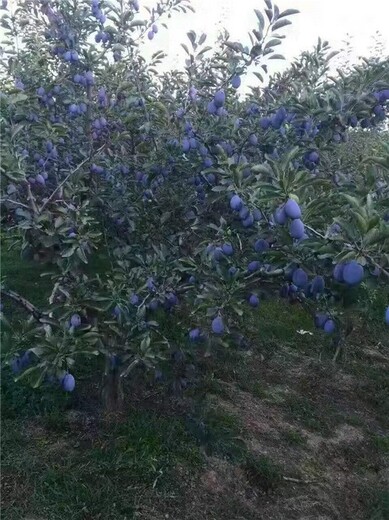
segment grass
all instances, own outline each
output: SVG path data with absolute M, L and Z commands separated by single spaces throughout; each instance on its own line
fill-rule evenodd
M 374 490 L 374 498 L 371 504 L 371 511 L 369 520 L 387 520 L 389 517 L 389 490 L 381 488 L 382 489 Z
M 301 395 L 289 395 L 282 404 L 291 418 L 311 430 L 320 432 L 324 435 L 330 435 L 334 421 L 334 411 L 327 407 L 323 408 L 318 406 L 313 400 Z
M 266 398 L 268 395 L 266 388 L 262 383 L 258 381 L 254 381 L 253 383 L 248 386 L 249 390 L 253 396 L 257 398 L 262 399 Z
M 373 442 L 376 448 L 380 453 L 384 455 L 388 455 L 389 453 L 389 435 L 384 436 L 380 436 L 376 435 L 377 436 L 373 436 Z
M 296 430 L 286 430 L 281 433 L 281 435 L 286 442 L 291 445 L 300 446 L 305 446 L 306 444 L 306 440 L 305 436 L 301 434 L 302 433 Z
M 27 297 L 34 305 L 43 307 L 47 305 L 47 299 L 50 289 L 50 281 L 49 277 L 41 277 L 42 274 L 51 270 L 49 266 L 32 261 L 24 260 L 18 256 L 15 250 L 8 250 L 7 245 L 4 243 L 1 244 L 1 269 L 2 277 L 5 277 L 6 286 L 15 291 Z M 6 314 L 11 308 L 15 313 L 15 307 L 9 306 L 8 301 L 4 301 Z
M 205 409 L 200 409 L 198 415 L 188 418 L 187 424 L 188 429 L 199 445 L 203 447 L 208 455 L 217 456 L 237 462 L 245 459 L 247 455 L 247 448 L 243 440 L 243 430 L 238 418 L 235 416 L 214 408 L 209 407 Z
M 379 473 L 388 450 L 388 438 L 382 434 L 387 412 L 387 367 L 380 363 L 372 363 L 362 355 L 364 344 L 385 344 L 386 331 L 374 320 L 365 326 L 347 360 L 335 368 L 329 361 L 333 352 L 327 337 L 299 334 L 301 330 L 313 331 L 312 319 L 302 308 L 277 301 L 264 300 L 258 313 L 248 315 L 245 334 L 251 341 L 247 350 L 217 349 L 198 363 L 195 383 L 181 396 L 166 395 L 164 385 L 155 388 L 150 381 L 139 387 L 136 379 L 127 388 L 136 390 L 137 400 L 127 403 L 125 414 L 109 419 L 102 412 L 97 391 L 98 382 L 94 375 L 101 370 L 99 359 L 87 361 L 76 367 L 78 386 L 74 394 L 69 395 L 47 385 L 35 390 L 14 382 L 9 367 L 2 367 L 2 513 L 7 520 L 33 519 L 58 520 L 128 520 L 138 518 L 141 505 L 156 516 L 146 512 L 141 518 L 181 518 L 230 520 L 232 513 L 235 518 L 258 518 L 249 514 L 273 503 L 268 517 L 283 518 L 277 509 L 279 503 L 299 496 L 301 487 L 288 484 L 282 477 L 303 474 L 324 480 L 331 470 L 340 471 L 337 461 L 340 455 L 354 479 L 361 478 L 361 502 L 356 505 L 369 520 L 387 520 L 389 508 L 389 497 L 378 481 L 370 488 L 364 481 Z M 44 307 L 50 288 L 49 279 L 39 277 L 48 267 L 23 260 L 3 247 L 2 268 L 9 287 L 27 296 L 34 304 Z M 202 476 L 216 460 L 221 460 L 232 473 L 220 496 L 209 496 L 202 485 Z M 366 436 L 366 443 L 351 442 L 340 447 L 330 444 L 335 428 L 342 424 L 351 425 Z M 320 452 L 312 452 L 307 430 L 312 431 L 329 448 L 324 460 Z M 341 371 L 356 382 L 353 391 L 334 389 Z M 5 314 L 14 324 L 25 316 L 9 302 L 5 302 Z M 175 315 L 169 315 L 162 323 L 162 332 L 174 330 Z M 98 257 L 88 269 L 104 272 L 106 260 Z M 187 338 L 178 331 L 174 342 L 185 351 Z M 346 490 L 335 486 L 330 501 L 336 503 Z M 299 517 L 320 516 L 320 509 L 301 513 Z M 258 496 L 254 505 L 243 503 L 242 497 Z M 306 487 L 304 492 L 319 504 L 311 488 Z M 218 398 L 226 403 L 226 409 L 218 405 Z M 251 448 L 254 440 L 261 455 Z M 240 399 L 245 401 L 244 411 L 239 408 Z M 23 327 L 18 325 L 19 337 L 23 336 Z M 130 389 L 125 398 L 132 401 Z M 190 351 L 186 360 L 193 362 Z M 343 508 L 341 499 L 336 507 Z M 260 430 L 251 429 L 254 423 Z
M 244 463 L 243 467 L 247 474 L 250 483 L 262 492 L 267 494 L 267 493 L 275 491 L 282 481 L 282 475 L 281 468 L 268 457 L 264 456 L 256 457 L 252 456 L 247 458 L 246 462 Z
M 66 420 L 60 420 L 54 440 L 51 432 L 41 426 L 37 420 L 27 423 L 14 420 L 4 420 L 2 441 L 3 447 L 2 476 L 6 483 L 16 478 L 23 481 L 24 485 L 20 492 L 24 494 L 30 490 L 28 502 L 15 489 L 3 498 L 3 513 L 8 519 L 21 518 L 28 514 L 38 514 L 46 518 L 60 519 L 64 518 L 85 519 L 87 514 L 92 518 L 113 519 L 125 517 L 132 518 L 136 498 L 144 488 L 153 488 L 166 493 L 174 489 L 174 469 L 180 463 L 195 470 L 201 466 L 203 460 L 199 448 L 189 434 L 182 419 L 161 417 L 154 413 L 134 412 L 125 422 L 117 424 L 100 424 L 98 434 L 86 431 L 78 424 L 78 432 L 74 431 Z

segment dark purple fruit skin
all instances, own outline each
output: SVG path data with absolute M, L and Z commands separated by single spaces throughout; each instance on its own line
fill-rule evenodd
M 222 318 L 219 316 L 218 315 L 212 322 L 212 331 L 216 334 L 222 334 L 224 331 L 224 324 Z
M 232 87 L 235 89 L 239 88 L 241 84 L 241 80 L 240 76 L 237 75 L 232 78 L 231 83 Z
M 199 339 L 201 334 L 201 332 L 199 328 L 196 328 L 189 331 L 189 338 L 191 341 L 195 341 Z
M 232 256 L 234 252 L 233 247 L 231 244 L 227 243 L 225 245 L 224 243 L 222 247 L 223 253 L 227 256 Z
M 253 307 L 258 307 L 259 305 L 259 299 L 257 295 L 253 294 L 249 297 L 249 304 Z
M 303 222 L 299 219 L 297 218 L 292 221 L 290 225 L 290 234 L 293 238 L 297 239 L 301 239 L 304 235 L 304 230 L 305 230 Z
M 291 199 L 289 199 L 286 203 L 284 207 L 285 212 L 288 217 L 294 219 L 300 219 L 302 215 L 301 210 L 299 206 L 295 200 Z
M 333 272 L 333 276 L 335 280 L 339 282 L 343 282 L 343 275 L 344 265 L 346 264 L 340 263 L 336 265 L 335 266 Z
M 270 247 L 269 243 L 265 240 L 263 239 L 259 239 L 255 242 L 254 247 L 255 251 L 258 252 L 262 252 L 267 251 Z
M 323 313 L 317 313 L 315 316 L 314 323 L 315 321 L 315 326 L 318 328 L 323 329 L 325 324 L 328 319 L 328 315 Z
M 260 262 L 258 261 L 253 261 L 248 264 L 248 271 L 249 273 L 253 273 L 254 272 L 260 268 Z
M 80 318 L 79 314 L 73 314 L 71 317 L 70 322 L 71 326 L 75 328 L 79 327 L 81 324 L 81 316 Z
M 294 284 L 298 287 L 302 288 L 306 287 L 306 286 L 308 282 L 308 277 L 304 270 L 300 268 L 299 268 L 294 271 L 292 279 Z
M 311 291 L 313 295 L 320 294 L 324 292 L 325 284 L 324 278 L 323 277 L 319 275 L 320 276 L 315 276 L 313 280 L 312 279 Z
M 349 285 L 356 285 L 362 281 L 364 274 L 363 267 L 354 260 L 352 260 L 345 265 L 343 271 L 343 280 Z
M 140 300 L 138 295 L 134 293 L 130 296 L 130 303 L 133 305 L 138 305 Z
M 242 202 L 241 198 L 237 195 L 235 195 L 231 198 L 230 203 L 230 208 L 236 211 L 240 211 L 241 208 L 243 203 Z
M 287 217 L 284 207 L 280 207 L 275 211 L 274 218 L 275 222 L 280 225 L 284 225 L 286 223 Z
M 74 377 L 70 374 L 67 374 L 62 378 L 61 383 L 61 387 L 67 392 L 71 392 L 74 390 L 75 386 L 75 381 Z
M 225 102 L 225 94 L 224 90 L 220 90 L 215 94 L 213 102 L 216 107 L 217 108 L 222 108 Z
M 333 320 L 329 319 L 325 322 L 323 329 L 325 333 L 330 334 L 334 332 L 336 328 L 335 322 Z

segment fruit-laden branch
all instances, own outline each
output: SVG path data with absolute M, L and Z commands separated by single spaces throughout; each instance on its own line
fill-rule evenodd
M 389 278 L 389 271 L 388 271 L 385 269 L 370 256 L 366 256 L 366 257 L 374 266 L 375 267 L 380 270 L 382 274 Z
M 389 278 L 389 271 L 385 269 L 370 256 L 369 255 L 365 255 L 366 259 L 375 267 L 380 270 L 380 272 L 384 275 Z M 325 236 L 314 229 L 307 225 L 305 225 L 305 227 L 319 237 L 323 239 L 327 238 Z
M 52 201 L 55 195 L 66 183 L 71 176 L 81 169 L 83 165 L 89 161 L 90 161 L 91 157 L 87 157 L 70 172 L 59 185 L 58 185 L 47 199 L 39 210 L 40 214 L 44 210 L 47 205 Z M 94 156 L 98 155 L 103 149 L 106 145 L 102 145 L 95 153 Z
M 35 320 L 39 322 L 39 323 L 52 325 L 59 326 L 57 321 L 49 317 L 32 304 L 31 302 L 17 293 L 11 290 L 7 290 L 3 288 L 0 288 L 0 294 L 5 296 L 11 299 L 17 303 L 21 306 L 33 316 Z

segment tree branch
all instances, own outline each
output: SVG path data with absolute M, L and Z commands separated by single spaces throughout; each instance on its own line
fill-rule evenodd
M 80 169 L 81 169 L 83 165 L 91 159 L 91 157 L 88 157 L 78 164 L 75 169 L 70 172 L 65 178 L 54 190 L 48 198 L 44 203 L 39 210 L 40 214 L 45 208 L 53 199 L 55 195 L 66 183 L 70 177 Z M 96 151 L 95 155 L 96 155 L 103 149 L 105 145 L 103 145 Z
M 371 256 L 367 255 L 365 255 L 368 260 L 374 265 L 374 267 L 378 268 L 383 274 L 389 278 L 389 271 L 388 271 L 379 265 Z
M 30 203 L 31 208 L 34 214 L 38 214 L 38 209 L 35 202 L 35 199 L 32 193 L 30 184 L 27 180 L 26 182 L 27 190 L 27 198 Z
M 4 288 L 0 288 L 0 293 L 5 296 L 11 299 L 17 303 L 30 313 L 34 318 L 37 322 L 44 324 L 48 324 L 56 326 L 59 326 L 58 322 L 52 318 L 46 317 L 46 313 L 42 312 L 29 301 L 17 293 L 11 290 L 5 290 Z
M 16 205 L 24 208 L 30 210 L 30 207 L 20 202 L 12 200 L 13 199 L 4 199 L 0 201 L 2 203 L 8 203 Z

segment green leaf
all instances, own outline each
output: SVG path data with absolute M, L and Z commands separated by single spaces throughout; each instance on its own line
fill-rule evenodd
M 198 43 L 200 45 L 202 45 L 205 41 L 207 37 L 206 33 L 203 33 L 200 37 Z
M 273 39 L 269 41 L 268 41 L 265 46 L 264 49 L 265 49 L 279 45 L 282 43 L 279 39 Z
M 134 20 L 130 22 L 129 26 L 132 27 L 143 27 L 147 25 L 147 22 L 144 20 Z
M 252 172 L 257 173 L 271 174 L 273 173 L 271 168 L 270 165 L 266 164 L 257 164 L 259 165 L 255 165 L 250 168 Z
M 189 49 L 188 48 L 186 44 L 181 43 L 182 48 L 183 48 L 188 55 L 190 55 Z
M 373 227 L 363 238 L 363 243 L 365 246 L 369 246 L 374 244 L 377 243 L 383 239 L 382 235 L 378 229 L 374 228 Z
M 193 48 L 195 48 L 196 43 L 196 33 L 192 30 L 188 32 L 187 35 L 191 43 Z
M 259 25 L 262 31 L 264 30 L 265 24 L 265 20 L 262 14 L 259 10 L 255 9 L 254 10 L 259 22 Z
M 202 55 L 210 50 L 212 50 L 212 47 L 211 46 L 207 46 L 205 47 L 198 52 L 196 56 L 198 57 Z
M 274 60 L 276 59 L 285 60 L 285 57 L 282 55 L 278 54 L 274 54 L 270 56 L 269 59 L 273 59 Z
M 300 12 L 299 10 L 295 9 L 287 9 L 279 14 L 278 19 L 280 19 L 286 16 L 290 16 L 295 14 L 299 14 Z
M 288 25 L 291 25 L 292 22 L 288 21 L 290 20 L 280 20 L 273 24 L 272 27 L 272 32 L 273 32 L 279 29 Z
M 71 248 L 61 253 L 61 257 L 66 258 L 67 258 L 73 255 L 78 247 L 77 245 L 73 245 Z

